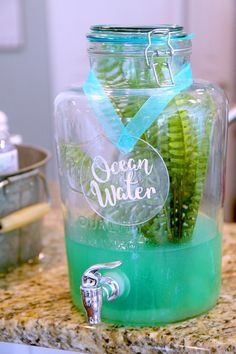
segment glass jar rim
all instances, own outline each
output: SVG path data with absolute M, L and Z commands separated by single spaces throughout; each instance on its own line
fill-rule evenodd
M 91 42 L 129 43 L 131 44 L 148 43 L 150 34 L 151 34 L 152 38 L 152 42 L 161 42 L 166 39 L 167 35 L 169 35 L 171 40 L 191 40 L 193 37 L 193 35 L 189 35 L 185 32 L 183 27 L 178 25 L 160 24 L 162 25 L 144 26 L 133 26 L 111 25 L 94 25 L 90 27 L 90 33 L 87 34 L 87 39 Z

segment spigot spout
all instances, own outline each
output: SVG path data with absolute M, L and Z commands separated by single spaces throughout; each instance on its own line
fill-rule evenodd
M 87 319 L 89 324 L 97 324 L 101 323 L 101 315 L 102 299 L 102 295 L 103 291 L 101 287 L 97 288 L 83 288 L 81 285 L 81 294 L 84 308 L 85 308 L 87 315 Z
M 120 294 L 119 285 L 116 281 L 109 276 L 102 276 L 99 270 L 104 269 L 112 269 L 120 266 L 123 262 L 117 261 L 113 262 L 93 265 L 84 272 L 82 278 L 82 283 L 80 287 L 81 295 L 84 307 L 86 311 L 89 324 L 97 324 L 101 323 L 101 313 L 103 297 L 103 292 L 105 292 L 107 301 L 115 300 Z

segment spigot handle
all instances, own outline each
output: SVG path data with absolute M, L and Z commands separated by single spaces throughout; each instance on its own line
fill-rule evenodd
M 117 267 L 121 265 L 123 263 L 121 261 L 117 261 L 113 262 L 100 264 L 96 264 L 90 267 L 83 273 L 82 280 L 82 285 L 84 280 L 86 283 L 86 278 L 88 278 L 95 279 L 94 274 L 95 274 L 99 271 L 103 269 L 112 269 Z
M 97 324 L 101 322 L 101 316 L 102 298 L 103 290 L 106 294 L 108 302 L 116 299 L 119 295 L 119 284 L 113 279 L 109 276 L 102 276 L 98 270 L 105 269 L 113 269 L 121 265 L 122 263 L 120 260 L 115 262 L 106 263 L 100 264 L 96 264 L 90 267 L 83 273 L 82 278 L 82 284 L 80 288 L 81 292 L 82 299 L 84 307 L 87 313 L 88 321 L 91 324 Z

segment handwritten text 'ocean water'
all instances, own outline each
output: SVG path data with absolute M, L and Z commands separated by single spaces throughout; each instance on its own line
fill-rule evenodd
M 151 174 L 153 170 L 153 164 L 149 163 L 148 159 L 136 159 L 130 158 L 127 160 L 123 160 L 115 161 L 110 164 L 101 156 L 97 156 L 93 161 L 91 168 L 93 179 L 90 183 L 90 192 L 96 197 L 100 207 L 104 208 L 108 206 L 116 206 L 117 201 L 137 201 L 145 199 L 151 199 L 153 194 L 157 194 L 156 188 L 153 186 L 147 187 L 141 186 L 143 179 Z M 112 184 L 112 180 L 114 180 L 114 176 L 116 176 L 115 181 L 119 181 L 119 186 L 116 182 L 116 185 Z

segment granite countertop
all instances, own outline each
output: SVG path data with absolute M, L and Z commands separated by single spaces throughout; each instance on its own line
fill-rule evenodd
M 62 216 L 59 208 L 55 207 L 45 218 L 44 223 L 45 236 L 44 241 L 44 249 L 38 264 L 26 264 L 5 275 L 0 276 L 0 341 L 23 343 L 54 348 L 58 348 L 94 354 L 113 353 L 138 353 L 142 354 L 175 352 L 176 353 L 205 353 L 209 352 L 226 353 L 236 353 L 236 224 L 226 224 L 224 230 L 223 283 L 221 295 L 217 306 L 206 314 L 190 320 L 160 328 L 130 328 L 107 325 L 101 325 L 94 327 L 87 325 L 85 319 L 75 308 L 70 299 L 63 235 Z

